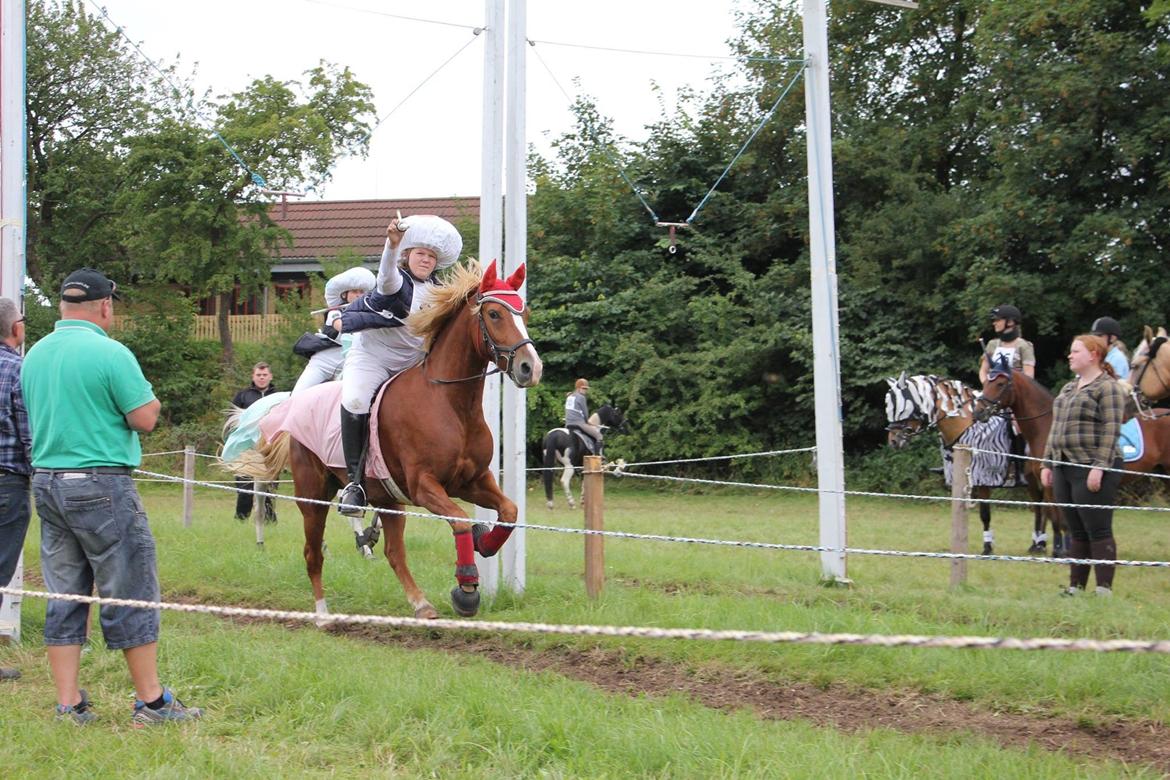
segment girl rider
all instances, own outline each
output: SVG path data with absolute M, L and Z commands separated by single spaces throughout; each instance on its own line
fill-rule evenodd
M 336 324 L 340 332 L 359 332 L 345 357 L 342 378 L 341 439 L 349 481 L 339 497 L 339 512 L 350 517 L 362 517 L 367 502 L 363 485 L 365 452 L 368 439 L 370 410 L 374 396 L 387 379 L 418 362 L 423 356 L 423 340 L 404 326 L 405 317 L 426 305 L 430 297 L 431 285 L 438 284 L 435 272 L 453 266 L 462 251 L 462 238 L 454 226 L 438 216 L 420 215 L 390 222 L 374 291 L 360 298 L 345 310 Z
M 375 288 L 376 276 L 368 269 L 358 266 L 338 274 L 329 279 L 325 287 L 325 301 L 329 310 L 326 315 L 325 326 L 321 331 L 322 338 L 334 341 L 335 345 L 312 355 L 292 390 L 293 395 L 315 385 L 336 379 L 341 370 L 344 357 L 354 337 L 348 334 L 337 341 L 336 321 L 340 318 L 342 309 L 354 300 Z

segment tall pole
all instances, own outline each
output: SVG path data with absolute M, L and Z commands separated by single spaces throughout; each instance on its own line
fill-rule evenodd
M 23 311 L 23 292 L 25 272 L 26 177 L 25 74 L 25 17 L 23 0 L 0 0 L 0 122 L 0 295 L 14 301 Z M 20 642 L 20 597 L 5 596 L 0 607 L 0 634 Z M 23 586 L 23 563 L 21 557 L 9 586 L 19 588 Z
M 842 549 L 846 546 L 846 530 L 842 442 L 842 415 L 838 342 L 838 316 L 833 193 L 826 0 L 803 0 L 803 35 L 807 68 L 805 76 L 811 275 L 811 285 L 817 461 L 819 496 L 819 546 Z M 822 552 L 822 578 L 836 582 L 847 582 L 845 553 L 841 552 Z
M 482 147 L 479 258 L 484 268 L 494 260 L 502 258 L 503 243 L 503 113 L 505 74 L 505 51 L 504 0 L 485 0 L 485 15 L 482 111 Z M 500 383 L 498 375 L 490 375 L 484 381 L 483 412 L 493 436 L 493 453 L 490 468 L 496 479 L 500 478 L 499 446 L 500 442 Z M 495 595 L 499 587 L 499 559 L 485 558 L 476 554 L 480 578 L 480 589 L 487 596 Z M 476 520 L 495 520 L 495 512 L 477 506 Z
M 526 89 L 526 0 L 508 0 L 507 115 L 505 155 L 506 165 L 506 200 L 505 229 L 506 238 L 505 271 L 509 274 L 526 262 L 527 226 L 526 207 L 527 200 Z M 523 527 L 526 520 L 526 392 L 508 381 L 504 386 L 503 425 L 503 457 L 504 491 L 518 506 L 518 526 L 502 550 L 504 585 L 519 595 L 525 590 L 526 533 Z M 519 294 L 526 299 L 526 285 Z

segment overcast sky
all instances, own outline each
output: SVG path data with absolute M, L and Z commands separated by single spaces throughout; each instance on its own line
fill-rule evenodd
M 351 68 L 357 78 L 372 87 L 379 118 L 393 112 L 372 134 L 369 158 L 342 159 L 334 168 L 334 180 L 309 197 L 340 199 L 479 195 L 483 44 L 468 28 L 483 24 L 484 0 L 234 0 L 174 3 L 151 0 L 97 0 L 147 56 L 159 61 L 179 59 L 187 71 L 197 64 L 198 85 L 220 95 L 237 91 L 262 74 L 291 81 L 322 59 Z M 569 104 L 548 71 L 572 95 L 580 89 L 594 97 L 602 113 L 615 118 L 618 133 L 637 139 L 644 137 L 643 125 L 660 117 L 662 109 L 651 85 L 657 83 L 671 106 L 680 85 L 705 91 L 711 74 L 729 65 L 727 41 L 735 35 L 734 11 L 750 0 L 593 0 L 587 3 L 528 0 L 528 36 L 537 46 L 529 49 L 527 141 L 546 151 L 548 139 L 572 127 Z M 714 56 L 663 56 L 604 51 L 557 44 Z M 400 107 L 394 107 L 469 40 L 470 44 Z M 392 15 L 447 22 L 440 24 L 406 20 Z M 97 14 L 93 0 L 87 0 L 86 9 Z

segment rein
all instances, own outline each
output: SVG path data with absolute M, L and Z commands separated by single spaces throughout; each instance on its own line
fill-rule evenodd
M 1038 414 L 1026 417 L 1020 417 L 1009 407 L 1005 407 L 1002 403 L 1001 398 L 1013 389 L 1013 375 L 1010 373 L 1006 373 L 1007 381 L 999 395 L 993 399 L 988 399 L 986 391 L 981 398 L 982 402 L 990 409 L 989 414 L 1000 414 L 1004 412 L 1010 412 L 1012 416 L 1017 423 L 1039 419 L 1052 414 L 1054 410 L 1050 407 L 1047 411 Z

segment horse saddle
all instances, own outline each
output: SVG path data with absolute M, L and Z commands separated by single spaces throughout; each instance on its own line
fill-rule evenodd
M 602 455 L 602 444 L 578 429 L 571 429 L 563 427 L 559 429 L 569 434 L 574 436 L 580 441 L 584 454 L 597 455 Z
M 1133 462 L 1141 459 L 1144 454 L 1144 439 L 1138 418 L 1134 417 L 1122 424 L 1119 440 L 1119 446 L 1124 462 Z

